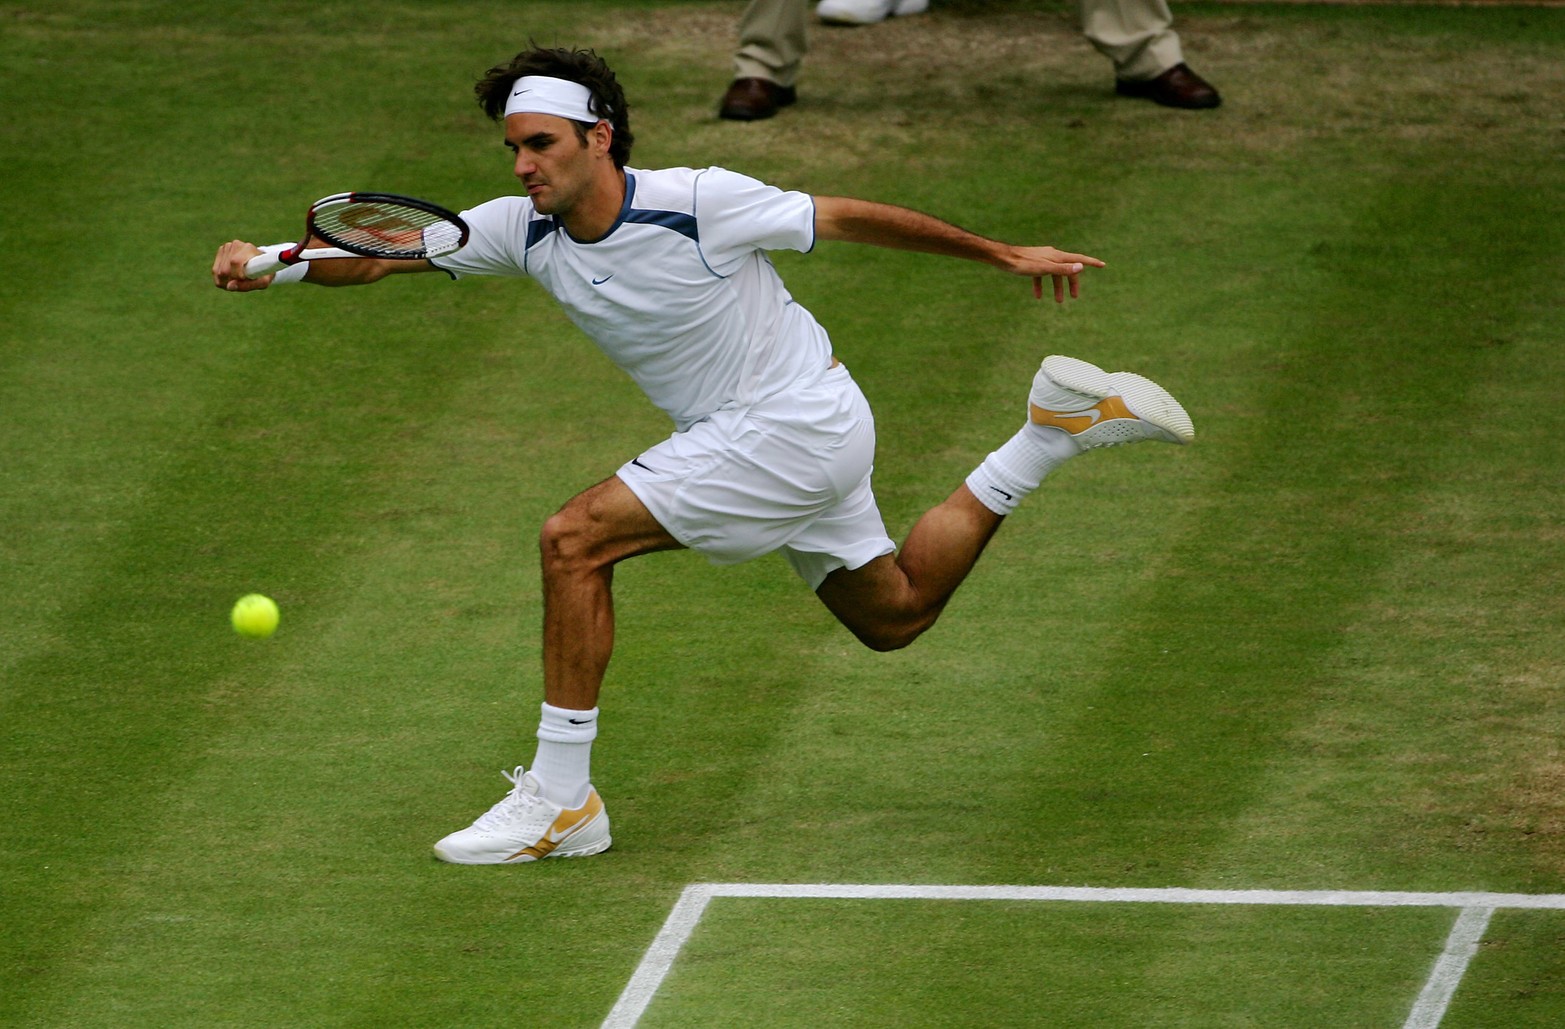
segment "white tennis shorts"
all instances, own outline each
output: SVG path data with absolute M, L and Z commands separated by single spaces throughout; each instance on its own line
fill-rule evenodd
M 722 410 L 662 442 L 621 467 L 617 474 L 675 540 L 719 564 L 733 564 L 779 550 L 813 591 L 837 568 L 857 568 L 894 549 L 870 488 L 876 435 L 869 404 L 845 367 L 838 364 L 813 385 L 774 396 L 745 409 Z

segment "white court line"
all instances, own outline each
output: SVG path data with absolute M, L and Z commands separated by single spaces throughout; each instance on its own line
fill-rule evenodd
M 1125 888 L 876 884 L 774 884 L 718 883 L 702 884 L 712 897 L 739 897 L 785 899 L 925 899 L 1053 901 L 1116 903 L 1228 904 L 1334 906 L 1565 909 L 1565 894 L 1526 894 L 1372 891 L 1211 890 L 1178 888 Z
M 603 1024 L 603 1029 L 628 1029 L 635 1026 L 669 971 L 676 957 L 703 914 L 712 895 L 712 887 L 708 884 L 694 884 L 686 888 Z
M 603 1029 L 631 1029 L 639 1021 L 713 898 L 995 900 L 1114 903 L 1214 904 L 1349 907 L 1446 907 L 1462 909 L 1442 954 L 1403 1029 L 1430 1029 L 1438 1025 L 1495 908 L 1565 910 L 1565 894 L 1513 894 L 1465 892 L 1210 890 L 1177 888 L 1123 888 L 885 884 L 779 884 L 703 883 L 688 885 L 603 1024 Z
M 1471 907 L 1463 909 L 1449 935 L 1443 951 L 1402 1029 L 1434 1029 L 1439 1026 L 1470 961 L 1475 954 L 1493 913 L 1493 908 Z

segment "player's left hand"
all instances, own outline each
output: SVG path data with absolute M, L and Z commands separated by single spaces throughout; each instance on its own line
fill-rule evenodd
M 1052 278 L 1054 301 L 1063 303 L 1067 289 L 1071 298 L 1078 298 L 1080 291 L 1078 275 L 1087 267 L 1102 268 L 1106 264 L 1101 260 L 1087 255 L 1065 252 L 1051 246 L 1018 248 L 1013 261 L 1013 272 L 1033 278 L 1034 298 L 1043 299 L 1043 278 Z

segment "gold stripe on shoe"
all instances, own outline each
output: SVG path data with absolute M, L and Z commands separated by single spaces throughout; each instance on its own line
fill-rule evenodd
M 537 842 L 510 855 L 504 860 L 511 861 L 528 858 L 539 860 L 547 857 L 574 834 L 587 826 L 604 811 L 604 805 L 596 790 L 592 789 L 585 804 L 581 808 L 562 811 Z
M 1030 420 L 1035 424 L 1059 428 L 1073 435 L 1078 435 L 1106 421 L 1117 419 L 1138 419 L 1120 396 L 1115 395 L 1104 398 L 1093 406 L 1080 411 L 1064 412 L 1049 411 L 1034 405 L 1029 405 Z

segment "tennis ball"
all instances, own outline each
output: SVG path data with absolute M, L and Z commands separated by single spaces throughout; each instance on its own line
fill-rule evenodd
M 243 636 L 254 638 L 265 638 L 274 634 L 279 622 L 279 610 L 275 602 L 268 597 L 260 594 L 250 594 L 238 599 L 231 612 L 231 620 L 234 630 Z

